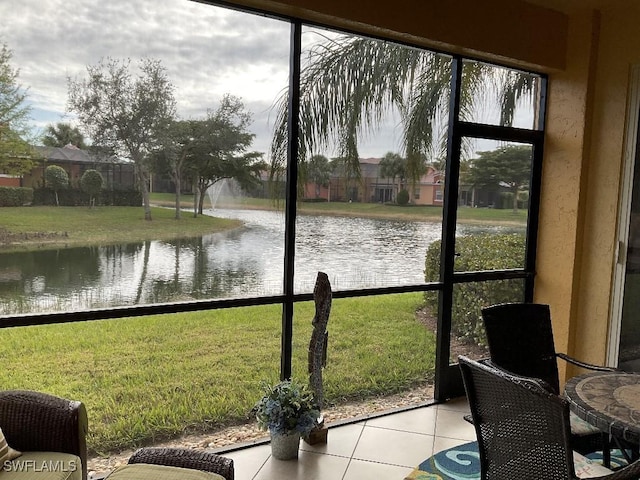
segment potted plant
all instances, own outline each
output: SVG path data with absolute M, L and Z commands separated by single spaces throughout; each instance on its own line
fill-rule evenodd
M 319 411 L 313 394 L 307 387 L 293 380 L 286 380 L 274 385 L 264 384 L 264 396 L 254 407 L 259 427 L 270 432 L 272 455 L 278 459 L 285 460 L 297 458 L 300 438 L 309 434 L 318 424 Z

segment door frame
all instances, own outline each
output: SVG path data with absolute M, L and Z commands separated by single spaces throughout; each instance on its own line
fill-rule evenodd
M 617 365 L 619 350 L 626 270 L 626 261 L 629 236 L 631 206 L 633 190 L 633 181 L 635 170 L 635 162 L 639 138 L 640 116 L 640 64 L 631 66 L 629 80 L 629 95 L 627 107 L 627 116 L 625 130 L 621 184 L 618 213 L 618 222 L 613 284 L 613 289 L 610 310 L 609 337 L 606 359 L 608 365 Z

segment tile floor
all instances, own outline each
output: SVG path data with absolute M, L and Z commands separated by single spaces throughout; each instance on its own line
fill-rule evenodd
M 422 461 L 434 453 L 475 439 L 474 427 L 462 419 L 468 411 L 466 399 L 462 398 L 444 404 L 425 407 L 367 420 L 358 423 L 329 428 L 327 444 L 311 446 L 301 441 L 298 460 L 284 461 L 273 459 L 270 454 L 270 445 L 261 445 L 222 454 L 234 459 L 235 480 L 387 480 L 402 480 Z

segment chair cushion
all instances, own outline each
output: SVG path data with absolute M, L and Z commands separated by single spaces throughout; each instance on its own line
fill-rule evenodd
M 9 446 L 3 433 L 0 428 L 0 464 L 3 464 L 5 461 L 14 459 L 21 455 L 21 452 L 14 449 Z
M 573 452 L 575 472 L 577 477 L 582 478 L 589 478 L 603 476 L 613 472 L 602 465 L 587 458 L 576 452 Z
M 570 426 L 572 434 L 578 436 L 592 435 L 598 433 L 602 433 L 601 430 L 582 419 L 572 412 L 570 412 Z
M 129 464 L 118 467 L 104 479 L 113 480 L 225 480 L 224 477 L 214 473 L 179 467 L 139 463 L 137 464 Z
M 81 459 L 75 455 L 57 452 L 31 452 L 27 451 L 17 458 L 9 462 L 5 463 L 0 471 L 0 480 L 82 480 L 82 472 Z

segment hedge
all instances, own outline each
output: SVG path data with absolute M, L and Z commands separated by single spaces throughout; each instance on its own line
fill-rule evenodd
M 453 295 L 452 318 L 452 334 L 461 339 L 481 345 L 487 344 L 481 317 L 481 309 L 492 304 L 523 301 L 523 280 L 501 280 L 494 281 L 463 283 L 455 285 Z M 494 234 L 490 233 L 456 237 L 456 252 L 455 271 L 499 270 L 523 267 L 525 256 L 525 234 Z M 439 280 L 439 271 L 441 242 L 437 241 L 428 246 L 425 263 L 425 279 L 429 282 Z M 438 296 L 436 292 L 425 292 L 425 299 L 428 307 L 435 312 L 438 306 Z
M 96 204 L 110 206 L 142 206 L 142 196 L 138 191 L 132 190 L 103 190 L 96 199 Z M 90 195 L 77 188 L 70 188 L 58 191 L 59 203 L 62 206 L 89 206 L 90 200 Z M 49 188 L 38 188 L 34 190 L 33 201 L 33 205 L 55 205 L 55 192 Z
M 31 203 L 33 199 L 33 189 L 22 187 L 0 187 L 0 207 L 11 207 L 27 205 Z

